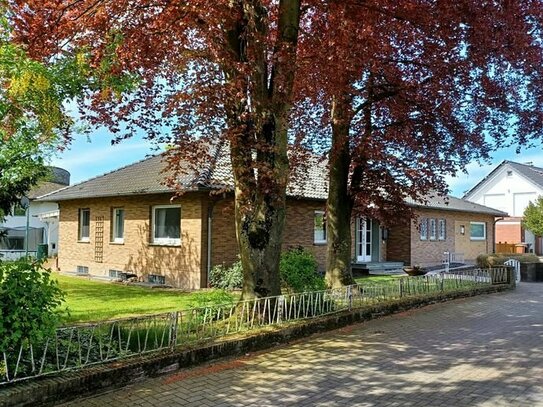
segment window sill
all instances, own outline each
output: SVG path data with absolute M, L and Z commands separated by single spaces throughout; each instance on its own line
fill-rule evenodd
M 156 242 L 152 242 L 148 244 L 148 246 L 153 247 L 174 247 L 178 248 L 181 247 L 181 242 L 177 243 L 164 243 Z
M 484 241 L 486 240 L 486 236 L 485 238 L 470 238 L 470 241 Z
M 327 242 L 325 241 L 314 241 L 313 244 L 315 246 L 323 246 L 327 245 Z
M 122 245 L 120 246 L 124 245 L 124 241 L 120 242 L 122 241 L 114 242 L 116 241 L 110 241 L 109 244 L 112 245 Z
M 88 244 L 90 243 L 90 239 L 86 239 L 88 240 L 78 240 L 77 243 L 84 243 Z

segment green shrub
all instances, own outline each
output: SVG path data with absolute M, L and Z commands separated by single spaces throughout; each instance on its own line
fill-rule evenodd
M 193 295 L 192 300 L 193 300 L 190 305 L 191 308 L 199 308 L 217 305 L 233 305 L 236 300 L 236 296 L 224 290 L 212 290 L 206 291 L 197 292 Z
M 61 315 L 59 308 L 64 298 L 63 294 L 56 281 L 51 279 L 51 271 L 43 269 L 41 263 L 21 260 L 13 262 L 0 262 L 0 351 L 7 351 L 16 348 L 25 342 L 36 343 L 53 334 L 59 323 Z
M 513 259 L 517 260 L 523 263 L 537 263 L 540 261 L 538 256 L 529 253 L 523 254 L 517 254 L 514 253 L 510 254 L 482 254 L 478 256 L 476 260 L 478 267 L 487 268 L 496 266 L 503 265 L 506 260 Z
M 324 290 L 326 287 L 324 277 L 318 274 L 318 264 L 313 254 L 300 246 L 299 248 L 294 248 L 282 253 L 280 263 L 280 272 L 282 284 L 284 288 L 290 291 L 295 292 L 313 291 Z
M 211 287 L 226 290 L 241 289 L 243 282 L 243 272 L 241 262 L 239 259 L 237 262 L 233 263 L 229 268 L 224 265 L 217 265 L 211 269 L 209 279 Z
M 195 293 L 193 300 L 189 307 L 197 309 L 192 313 L 192 317 L 189 320 L 189 325 L 200 324 L 206 320 L 220 319 L 222 312 L 220 312 L 221 309 L 227 312 L 229 307 L 233 307 L 236 300 L 236 296 L 224 290 L 214 290 L 210 291 L 206 291 Z

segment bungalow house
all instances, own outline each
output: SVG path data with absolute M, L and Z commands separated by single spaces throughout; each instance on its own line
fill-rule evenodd
M 135 273 L 147 281 L 164 281 L 168 284 L 189 289 L 206 287 L 209 270 L 215 265 L 233 263 L 237 257 L 237 245 L 235 235 L 233 197 L 231 193 L 210 194 L 211 190 L 232 186 L 231 170 L 228 155 L 223 147 L 217 149 L 214 159 L 201 171 L 178 178 L 188 191 L 180 197 L 174 197 L 173 191 L 162 183 L 164 164 L 159 156 L 154 156 L 117 170 L 43 196 L 37 200 L 44 202 L 58 202 L 60 209 L 60 248 L 57 266 L 63 271 L 115 278 L 123 272 Z M 473 260 L 479 252 L 486 252 L 493 244 L 493 220 L 500 212 L 454 198 L 435 207 L 421 207 L 419 212 L 427 218 L 426 235 L 416 232 L 418 226 L 409 222 L 406 227 L 385 231 L 376 220 L 355 219 L 353 257 L 354 262 L 375 265 L 392 259 L 398 267 L 405 263 L 440 263 L 443 251 L 464 250 Z M 324 269 L 326 250 L 325 203 L 327 192 L 326 165 L 309 165 L 306 177 L 288 185 L 286 228 L 284 235 L 284 247 L 303 246 L 314 253 L 321 268 Z
M 539 255 L 543 254 L 543 238 L 534 236 L 529 230 L 523 229 L 522 222 L 524 211 L 529 203 L 535 201 L 538 196 L 543 196 L 543 168 L 536 167 L 529 163 L 523 164 L 505 160 L 501 163 L 464 195 L 464 199 L 500 210 L 509 214 L 496 222 L 496 242 L 507 243 L 514 245 L 524 245 L 528 251 L 532 251 Z

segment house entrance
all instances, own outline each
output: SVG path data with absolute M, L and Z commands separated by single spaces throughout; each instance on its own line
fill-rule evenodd
M 372 262 L 372 219 L 364 218 L 358 218 L 356 223 L 357 243 L 357 262 Z

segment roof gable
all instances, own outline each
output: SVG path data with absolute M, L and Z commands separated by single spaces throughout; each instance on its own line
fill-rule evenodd
M 511 161 L 504 160 L 486 176 L 468 191 L 463 195 L 463 199 L 470 199 L 477 192 L 486 185 L 490 184 L 500 171 L 506 167 L 508 167 L 515 171 L 517 174 L 524 178 L 536 187 L 543 189 L 543 168 L 537 167 L 532 165 L 519 163 Z

